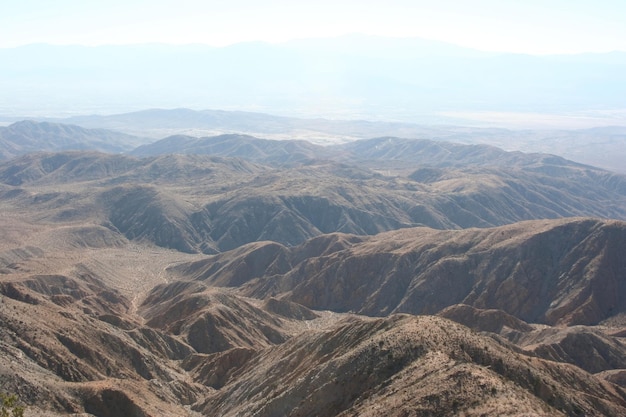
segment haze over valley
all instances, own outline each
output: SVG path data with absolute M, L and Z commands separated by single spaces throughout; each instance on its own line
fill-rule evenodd
M 151 45 L 61 46 L 41 44 L 0 49 L 0 87 L 4 93 L 0 105 L 0 116 L 35 116 L 120 113 L 148 108 L 174 108 L 183 103 L 192 108 L 254 111 L 288 116 L 401 121 L 428 124 L 485 125 L 522 128 L 584 128 L 611 125 L 626 125 L 625 94 L 626 53 L 617 51 L 611 53 L 537 56 L 505 53 L 489 53 L 440 42 L 414 38 L 400 39 L 359 35 L 348 35 L 337 38 L 301 40 L 280 44 L 254 42 L 216 48 L 202 45 Z

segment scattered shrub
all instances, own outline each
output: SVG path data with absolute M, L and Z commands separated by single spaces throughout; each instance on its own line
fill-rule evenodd
M 18 405 L 19 400 L 17 396 L 13 394 L 7 394 L 0 392 L 0 417 L 24 417 L 24 407 Z

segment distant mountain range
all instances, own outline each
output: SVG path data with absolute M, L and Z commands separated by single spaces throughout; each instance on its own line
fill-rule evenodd
M 623 161 L 626 157 L 626 127 L 610 127 L 575 130 L 515 130 L 450 126 L 429 126 L 407 123 L 291 118 L 258 113 L 179 109 L 165 110 L 154 109 L 130 113 L 105 116 L 77 116 L 65 119 L 40 119 L 42 125 L 29 121 L 0 128 L 0 159 L 38 150 L 71 150 L 92 149 L 104 151 L 127 152 L 136 147 L 149 144 L 173 135 L 181 136 L 178 144 L 176 138 L 170 138 L 153 146 L 137 149 L 134 154 L 172 151 L 177 148 L 176 152 L 194 152 L 188 147 L 200 145 L 205 138 L 222 134 L 237 135 L 247 135 L 276 140 L 303 140 L 316 145 L 332 145 L 350 142 L 355 140 L 392 136 L 410 139 L 423 139 L 470 144 L 492 145 L 503 149 L 556 154 L 575 161 L 608 169 L 624 174 L 626 170 Z M 291 158 L 303 157 L 295 154 Z M 311 147 L 301 142 L 301 146 Z M 158 145 L 162 151 L 156 151 Z
M 119 132 L 102 129 L 87 129 L 74 125 L 60 124 L 56 123 L 27 121 L 15 122 L 8 127 L 0 126 L 0 160 L 7 159 L 32 152 L 72 150 L 92 150 L 117 153 L 131 150 L 145 141 L 137 137 Z
M 543 56 L 485 53 L 422 39 L 396 39 L 352 35 L 339 38 L 296 41 L 285 44 L 243 43 L 221 48 L 198 45 L 175 46 L 158 44 L 123 46 L 56 46 L 40 44 L 0 50 L 0 89 L 4 92 L 0 107 L 1 113 L 46 115 L 61 108 L 77 113 L 106 112 L 152 107 L 174 107 L 259 109 L 270 113 L 412 120 L 421 116 L 432 122 L 440 111 L 510 111 L 553 112 L 624 109 L 626 53 Z

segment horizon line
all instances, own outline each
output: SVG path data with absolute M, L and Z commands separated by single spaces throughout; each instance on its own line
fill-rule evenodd
M 595 50 L 579 51 L 526 52 L 522 51 L 482 49 L 442 40 L 418 36 L 397 36 L 368 34 L 355 32 L 334 36 L 302 37 L 279 41 L 259 40 L 245 40 L 219 45 L 212 44 L 205 42 L 176 42 L 156 41 L 121 43 L 97 43 L 91 44 L 44 42 L 33 42 L 14 45 L 0 45 L 0 50 L 16 49 L 40 46 L 59 47 L 105 48 L 110 47 L 141 47 L 156 46 L 179 47 L 203 47 L 215 49 L 223 49 L 241 45 L 251 45 L 255 44 L 277 46 L 287 46 L 292 43 L 311 41 L 320 41 L 352 38 L 374 38 L 394 41 L 406 40 L 423 41 L 486 54 L 539 56 L 543 57 L 548 56 L 602 55 L 620 53 L 626 53 L 626 49 Z

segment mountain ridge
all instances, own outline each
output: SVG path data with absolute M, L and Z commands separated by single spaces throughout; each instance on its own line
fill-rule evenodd
M 563 219 L 550 221 L 530 221 L 496 228 L 453 231 L 438 231 L 426 228 L 406 229 L 388 232 L 373 236 L 349 237 L 350 245 L 320 256 L 303 256 L 298 253 L 307 253 L 308 242 L 292 249 L 264 244 L 264 263 L 254 262 L 259 252 L 258 244 L 242 247 L 235 253 L 225 253 L 193 263 L 176 267 L 177 274 L 186 279 L 198 280 L 213 285 L 238 288 L 242 294 L 263 299 L 270 296 L 288 299 L 310 308 L 382 316 L 394 313 L 435 314 L 449 306 L 462 303 L 481 308 L 499 309 L 525 321 L 554 325 L 597 324 L 611 316 L 623 313 L 626 307 L 621 300 L 626 290 L 620 278 L 626 268 L 619 255 L 619 248 L 626 244 L 626 223 L 588 219 Z M 330 240 L 326 245 L 335 245 L 337 237 L 332 235 L 310 241 L 319 253 L 320 239 Z M 225 265 L 220 258 L 229 260 Z
M 621 162 L 624 156 L 626 127 L 608 127 L 572 130 L 528 130 L 515 130 L 499 128 L 486 128 L 455 126 L 464 124 L 460 120 L 447 125 L 424 125 L 409 123 L 359 120 L 307 119 L 239 111 L 199 110 L 182 109 L 154 109 L 114 115 L 78 116 L 62 119 L 36 119 L 47 122 L 77 125 L 89 129 L 107 129 L 143 137 L 137 145 L 147 144 L 174 135 L 180 135 L 198 138 L 223 134 L 244 134 L 276 140 L 304 140 L 319 145 L 336 145 L 357 140 L 381 137 L 397 137 L 452 142 L 466 144 L 486 144 L 509 150 L 545 153 L 555 153 L 572 160 L 626 174 Z
M 105 152 L 118 153 L 131 150 L 144 140 L 131 135 L 104 129 L 86 129 L 75 125 L 71 125 L 47 122 L 36 122 L 28 120 L 22 120 L 5 127 L 0 125 L 0 160 L 7 159 L 32 152 L 49 151 L 84 150 L 92 150 Z

